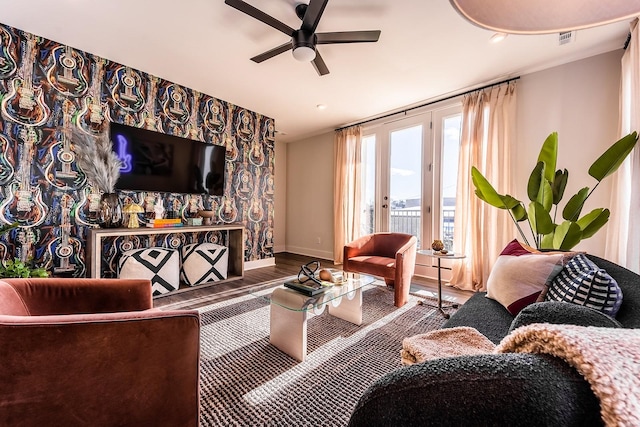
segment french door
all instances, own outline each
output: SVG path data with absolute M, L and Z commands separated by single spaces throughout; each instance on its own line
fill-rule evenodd
M 416 235 L 419 248 L 429 248 L 432 240 L 441 239 L 450 250 L 453 242 L 453 223 L 455 204 L 455 188 L 461 125 L 461 107 L 457 105 L 419 113 L 413 116 L 373 126 L 365 129 L 362 148 L 363 173 L 361 225 L 361 235 L 379 231 L 399 232 Z

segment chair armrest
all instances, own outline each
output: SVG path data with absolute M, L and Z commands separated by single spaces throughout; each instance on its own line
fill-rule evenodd
M 400 281 L 402 277 L 407 277 L 409 281 L 410 281 L 415 269 L 416 252 L 417 242 L 417 238 L 413 236 L 395 252 L 395 260 L 396 272 L 395 270 L 396 281 Z
M 110 426 L 119 425 L 198 426 L 199 396 L 199 343 L 200 321 L 197 311 L 142 311 L 144 312 L 88 314 L 61 316 L 0 316 L 0 342 L 11 344 L 5 350 L 0 368 L 0 376 L 6 386 L 0 389 L 0 425 L 77 425 Z
M 397 249 L 396 254 L 396 258 L 399 256 L 404 256 L 409 251 L 413 250 L 415 254 L 415 252 L 417 243 L 417 239 L 413 236 L 408 241 L 399 248 Z
M 4 281 L 12 286 L 24 302 L 30 314 L 35 316 L 46 315 L 119 312 L 145 310 L 153 307 L 150 281 L 139 279 L 62 278 L 28 278 L 24 279 L 4 279 Z

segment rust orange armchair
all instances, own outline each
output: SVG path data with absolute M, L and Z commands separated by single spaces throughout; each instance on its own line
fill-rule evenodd
M 401 308 L 408 300 L 410 286 L 415 267 L 417 240 L 415 236 L 401 233 L 374 233 L 360 238 L 344 246 L 343 261 L 343 269 L 347 271 L 368 274 L 384 278 L 386 284 L 394 289 L 394 305 Z
M 46 278 L 42 279 L 0 279 L 0 348 L 3 356 L 0 368 L 0 426 L 84 425 L 99 426 L 199 426 L 199 346 L 200 320 L 197 310 L 163 311 L 152 309 L 151 285 L 148 280 Z

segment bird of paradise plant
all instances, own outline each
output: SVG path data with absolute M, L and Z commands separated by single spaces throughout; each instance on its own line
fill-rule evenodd
M 609 208 L 596 208 L 581 217 L 582 210 L 586 201 L 603 179 L 615 172 L 636 145 L 638 136 L 636 132 L 626 135 L 611 146 L 589 167 L 588 174 L 597 181 L 593 188 L 584 187 L 571 197 L 562 210 L 562 222 L 556 223 L 560 203 L 563 198 L 569 175 L 567 169 L 556 170 L 558 147 L 558 132 L 552 132 L 543 143 L 537 162 L 528 180 L 527 193 L 530 202 L 527 206 L 521 201 L 508 194 L 503 195 L 497 192 L 484 176 L 473 166 L 471 173 L 476 195 L 482 200 L 495 207 L 507 210 L 515 224 L 521 237 L 528 245 L 532 246 L 519 224 L 527 220 L 533 238 L 533 242 L 538 249 L 553 249 L 568 250 L 577 245 L 580 241 L 591 237 L 607 223 L 610 215 Z

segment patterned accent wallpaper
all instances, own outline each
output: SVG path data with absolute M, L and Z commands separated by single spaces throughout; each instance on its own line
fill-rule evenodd
M 199 209 L 215 210 L 218 223 L 242 223 L 245 227 L 245 262 L 273 257 L 275 120 L 213 97 L 111 61 L 5 25 L 0 24 L 0 224 L 17 222 L 21 225 L 0 237 L 0 259 L 16 257 L 45 267 L 55 274 L 82 277 L 86 275 L 84 247 L 88 230 L 96 225 L 100 194 L 76 164 L 70 136 L 72 125 L 91 135 L 107 131 L 110 121 L 219 145 L 226 146 L 226 175 L 224 196 L 142 192 L 118 192 L 123 204 L 131 201 L 142 205 L 148 218 L 152 218 L 156 201 L 161 200 L 166 211 L 178 212 L 184 218 L 194 216 Z M 119 248 L 105 247 L 103 252 L 112 266 L 120 250 L 156 244 L 153 239 L 120 239 L 113 242 Z M 203 239 L 208 236 L 187 236 L 177 230 L 168 240 L 167 246 Z M 210 236 L 215 241 L 225 241 L 224 236 Z

